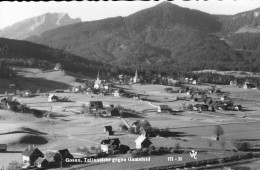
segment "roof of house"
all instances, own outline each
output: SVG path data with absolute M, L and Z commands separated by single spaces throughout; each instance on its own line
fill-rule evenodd
M 140 121 L 136 121 L 132 123 L 132 126 L 135 126 L 139 125 L 140 127 Z
M 141 135 L 134 141 L 137 143 L 142 143 L 146 138 L 146 136 L 145 135 Z
M 22 154 L 23 156 L 27 156 L 30 157 L 34 152 L 38 152 L 42 154 L 43 154 L 38 148 L 32 147 L 30 149 L 28 146 Z
M 116 108 L 110 108 L 112 107 L 105 109 L 109 112 L 118 112 L 120 111 Z
M 112 126 L 104 126 L 104 128 L 108 131 L 112 130 Z
M 71 157 L 72 156 L 68 149 L 62 149 L 64 150 L 59 150 L 57 151 L 61 154 L 62 158 Z
M 0 144 L 0 149 L 6 149 L 7 148 L 7 144 Z
M 248 83 L 247 85 L 246 83 L 247 87 L 251 88 L 255 88 L 256 86 L 253 84 Z
M 101 144 L 108 145 L 119 145 L 120 143 L 119 139 L 117 138 L 112 138 L 114 139 L 109 139 L 103 140 L 102 139 Z
M 140 135 L 135 141 L 137 143 L 144 143 L 142 142 L 146 141 L 151 144 L 153 143 L 144 135 Z
M 162 109 L 169 109 L 168 105 L 160 105 L 158 106 Z
M 46 158 L 39 157 L 35 162 L 36 164 L 40 164 L 44 162 L 45 161 L 47 161 L 48 162 Z
M 208 105 L 202 104 L 196 104 L 193 106 L 197 108 L 202 107 L 208 107 Z

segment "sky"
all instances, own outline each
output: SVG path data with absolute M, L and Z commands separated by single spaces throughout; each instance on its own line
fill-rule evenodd
M 47 2 L 0 2 L 0 29 L 11 25 L 22 20 L 32 17 L 44 14 L 49 12 L 54 13 L 68 13 L 71 18 L 80 18 L 84 21 L 89 21 L 102 19 L 110 17 L 123 16 L 127 16 L 143 9 L 149 8 L 163 2 L 162 0 L 160 1 L 134 1 L 130 2 L 124 1 L 106 1 L 108 2 L 102 1 L 82 1 L 78 2 L 74 1 L 68 2 L 57 2 L 53 1 Z M 260 0 L 214 0 L 204 1 L 200 0 L 198 1 L 194 0 L 188 1 L 179 0 L 175 0 L 170 2 L 183 7 L 194 9 L 213 14 L 223 14 L 230 15 L 254 9 L 260 7 Z

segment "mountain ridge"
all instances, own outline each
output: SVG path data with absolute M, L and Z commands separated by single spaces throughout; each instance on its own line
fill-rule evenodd
M 0 37 L 10 38 L 15 39 L 25 39 L 31 36 L 36 35 L 40 35 L 41 33 L 51 29 L 72 24 L 79 22 L 82 22 L 80 18 L 71 19 L 67 13 L 46 13 L 41 15 L 29 18 L 26 19 L 13 24 L 13 25 L 4 28 L 0 30 Z
M 233 15 L 217 15 L 209 14 L 196 10 L 180 7 L 169 2 L 163 2 L 158 5 L 138 12 L 125 17 L 116 17 L 73 24 L 46 31 L 39 36 L 34 36 L 26 39 L 33 42 L 46 45 L 67 51 L 87 59 L 119 66 L 123 66 L 135 68 L 144 68 L 155 69 L 168 68 L 168 70 L 199 70 L 206 69 L 229 70 L 260 70 L 257 64 L 259 56 L 258 50 L 250 55 L 238 52 L 236 49 L 241 47 L 246 35 L 236 32 L 240 27 L 251 23 L 251 20 L 247 21 L 242 14 L 236 14 L 237 18 L 235 24 L 231 23 Z M 246 41 L 252 44 L 259 40 L 250 35 L 250 39 Z M 258 25 L 259 15 L 252 21 Z M 251 11 L 249 11 L 248 17 L 252 17 Z M 245 49 L 253 49 L 244 45 Z M 229 41 L 222 41 L 223 37 Z M 235 49 L 231 44 L 235 44 Z

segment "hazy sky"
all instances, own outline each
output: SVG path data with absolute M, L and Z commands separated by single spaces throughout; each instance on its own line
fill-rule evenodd
M 121 16 L 127 16 L 140 10 L 154 6 L 164 1 L 155 2 L 157 1 L 134 1 L 130 2 L 122 1 L 114 2 L 110 1 L 106 2 L 102 1 L 98 2 L 85 1 L 81 2 L 57 2 L 53 1 L 51 2 L 0 2 L 0 28 L 4 28 L 24 19 L 43 14 L 49 12 L 53 13 L 54 12 L 60 13 L 61 12 L 69 14 L 71 18 L 76 18 L 80 17 L 84 21 L 88 21 L 101 19 L 110 17 Z M 226 0 L 220 1 L 216 0 L 202 1 L 191 0 L 191 1 L 176 0 L 171 2 L 180 6 L 189 8 L 196 9 L 209 13 L 214 14 L 234 14 L 246 11 L 260 7 L 260 0 Z

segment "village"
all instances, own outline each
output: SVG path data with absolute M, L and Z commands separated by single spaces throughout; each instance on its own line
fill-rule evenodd
M 256 133 L 250 131 L 258 126 L 260 120 L 257 113 L 254 97 L 248 96 L 238 96 L 242 90 L 249 94 L 260 94 L 256 86 L 249 81 L 245 81 L 243 85 L 239 85 L 235 80 L 224 86 L 220 85 L 202 83 L 198 80 L 193 78 L 185 78 L 177 80 L 170 77 L 159 76 L 162 81 L 158 84 L 141 83 L 143 77 L 139 75 L 137 68 L 133 76 L 125 75 L 120 75 L 109 80 L 103 80 L 98 69 L 96 80 L 85 78 L 68 76 L 58 63 L 53 70 L 43 72 L 37 69 L 23 68 L 14 68 L 16 74 L 25 76 L 43 76 L 52 75 L 52 80 L 57 80 L 61 76 L 65 77 L 59 81 L 70 81 L 68 88 L 58 88 L 50 90 L 45 90 L 39 85 L 32 81 L 28 81 L 29 85 L 20 84 L 19 81 L 11 81 L 5 84 L 1 100 L 1 122 L 10 128 L 6 131 L 1 131 L 0 135 L 4 137 L 0 146 L 2 156 L 11 149 L 23 150 L 18 161 L 23 169 L 33 168 L 46 169 L 71 168 L 84 169 L 89 164 L 97 164 L 96 168 L 103 169 L 106 163 L 123 162 L 126 169 L 133 165 L 136 169 L 141 168 L 139 161 L 148 167 L 165 166 L 176 168 L 186 168 L 220 165 L 229 162 L 258 157 L 260 153 L 253 151 L 260 146 L 257 141 L 251 142 L 244 139 L 258 138 Z M 240 136 L 235 132 L 239 124 L 246 126 L 246 131 Z M 194 159 L 189 155 L 193 149 L 199 153 L 199 160 Z M 118 164 L 106 165 L 111 169 L 117 169 Z M 175 162 L 169 161 L 166 157 L 171 157 L 176 156 Z M 251 105 L 253 109 L 248 109 Z

